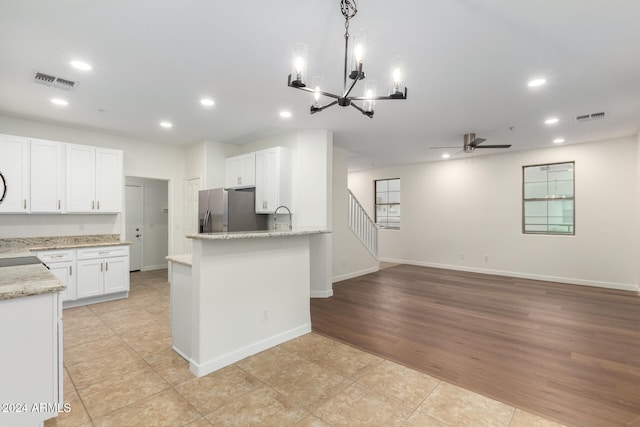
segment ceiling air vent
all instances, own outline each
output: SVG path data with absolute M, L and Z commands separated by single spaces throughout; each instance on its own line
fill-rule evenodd
M 34 71 L 33 74 L 34 75 L 33 79 L 35 83 L 43 84 L 43 85 L 69 91 L 73 90 L 77 87 L 79 83 L 77 82 L 46 74 L 40 72 Z
M 595 120 L 604 119 L 605 117 L 605 112 L 598 112 L 600 113 L 595 113 L 576 116 L 575 120 L 578 122 L 588 121 Z

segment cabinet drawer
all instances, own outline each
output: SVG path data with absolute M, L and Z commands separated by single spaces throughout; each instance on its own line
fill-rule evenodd
M 59 262 L 72 261 L 74 260 L 74 250 L 50 250 L 48 251 L 40 251 L 36 252 L 36 256 L 44 263 L 47 265 L 51 263 Z
M 129 254 L 129 250 L 128 246 L 110 246 L 106 247 L 98 247 L 82 249 L 77 249 L 77 260 L 92 259 L 109 257 L 126 256 Z

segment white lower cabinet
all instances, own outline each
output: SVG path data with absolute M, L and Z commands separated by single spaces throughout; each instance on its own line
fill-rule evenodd
M 129 247 L 124 245 L 63 250 L 56 250 L 38 251 L 36 255 L 60 281 L 66 285 L 67 289 L 59 294 L 66 307 L 71 307 L 110 300 L 110 299 L 126 297 L 129 290 Z
M 128 246 L 115 246 L 107 248 L 105 247 L 100 248 L 80 249 L 77 252 L 77 299 L 101 296 L 119 292 L 129 292 L 129 250 Z
M 52 274 L 66 286 L 66 291 L 60 292 L 60 296 L 63 302 L 76 300 L 77 296 L 76 285 L 76 267 L 75 250 L 52 250 L 48 251 L 40 251 L 36 253 L 36 256 L 48 267 Z
M 62 384 L 63 378 L 62 352 L 61 307 L 58 293 L 43 294 L 4 300 L 0 300 L 0 338 L 2 345 L 2 363 L 0 363 L 0 402 L 4 405 L 0 414 L 0 426 L 25 427 L 42 426 L 44 421 L 58 415 L 58 409 L 62 410 L 64 401 Z

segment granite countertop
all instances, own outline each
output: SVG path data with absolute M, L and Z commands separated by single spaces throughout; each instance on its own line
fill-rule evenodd
M 33 255 L 30 251 L 66 249 L 89 247 L 124 245 L 129 245 L 132 243 L 127 241 L 120 241 L 120 236 L 116 234 L 112 235 L 98 235 L 76 236 L 43 237 L 27 238 L 16 238 L 0 239 L 0 258 L 28 256 Z
M 0 300 L 4 300 L 22 297 L 64 291 L 65 285 L 61 282 L 42 264 L 32 264 L 22 266 L 4 267 L 0 268 Z
M 203 240 L 224 240 L 247 239 L 257 238 L 278 237 L 299 236 L 306 235 L 330 233 L 330 230 L 309 229 L 301 228 L 295 228 L 292 230 L 264 230 L 254 231 L 232 232 L 207 233 L 186 235 L 187 238 Z
M 192 265 L 192 255 L 190 254 L 186 254 L 182 255 L 172 255 L 165 257 L 166 260 L 177 263 L 185 265 L 191 267 Z
M 3 300 L 46 293 L 59 292 L 66 288 L 43 264 L 33 264 L 0 268 L 0 300 Z M 34 256 L 33 251 L 105 246 L 128 245 L 132 243 L 120 241 L 120 235 L 98 235 L 76 236 L 17 238 L 0 239 L 0 258 L 8 258 Z

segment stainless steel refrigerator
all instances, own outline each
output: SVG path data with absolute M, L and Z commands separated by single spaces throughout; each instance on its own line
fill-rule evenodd
M 254 189 L 226 190 L 221 188 L 207 190 L 199 191 L 199 233 L 225 232 L 228 231 L 249 231 L 264 230 L 268 229 L 267 215 L 255 214 L 255 193 Z

